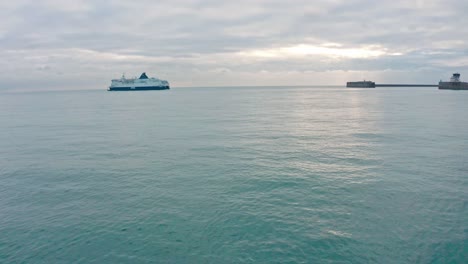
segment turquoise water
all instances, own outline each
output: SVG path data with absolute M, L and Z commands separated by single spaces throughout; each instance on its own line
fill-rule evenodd
M 435 88 L 397 88 L 353 89 L 326 87 L 261 87 L 257 88 L 177 88 L 168 91 L 129 92 L 73 91 L 0 93 L 0 263 L 292 263 L 465 263 L 468 253 L 468 91 L 440 91 Z

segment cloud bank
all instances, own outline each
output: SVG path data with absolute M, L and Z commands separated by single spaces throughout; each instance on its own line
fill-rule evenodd
M 436 83 L 441 78 L 448 79 L 453 71 L 458 71 L 468 79 L 468 47 L 465 40 L 468 35 L 468 2 L 459 0 L 433 1 L 387 1 L 353 0 L 314 1 L 240 0 L 234 2 L 193 0 L 127 1 L 120 0 L 106 1 L 17 0 L 0 4 L 0 14 L 3 19 L 0 23 L 0 75 L 2 88 L 21 88 L 33 83 L 42 87 L 81 88 L 103 89 L 109 85 L 110 79 L 118 77 L 124 72 L 131 77 L 145 71 L 150 75 L 169 80 L 173 86 L 301 85 L 340 85 L 349 80 L 371 79 L 378 82 Z

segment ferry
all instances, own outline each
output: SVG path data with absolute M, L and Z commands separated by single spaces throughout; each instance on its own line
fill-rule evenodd
M 153 90 L 166 90 L 170 89 L 169 83 L 165 80 L 161 80 L 157 78 L 149 78 L 144 71 L 139 78 L 133 78 L 127 79 L 124 74 L 120 79 L 115 79 L 111 80 L 111 84 L 107 91 L 132 91 Z

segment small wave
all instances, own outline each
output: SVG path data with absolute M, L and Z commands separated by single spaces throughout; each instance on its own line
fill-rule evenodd
M 353 237 L 352 236 L 352 234 L 337 230 L 329 230 L 331 229 L 327 230 L 326 229 L 326 233 L 331 234 L 335 236 L 349 238 Z

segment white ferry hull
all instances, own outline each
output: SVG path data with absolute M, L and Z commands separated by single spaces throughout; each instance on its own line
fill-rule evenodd
M 139 91 L 156 90 L 167 90 L 171 88 L 168 86 L 144 86 L 142 87 L 109 87 L 108 91 Z

